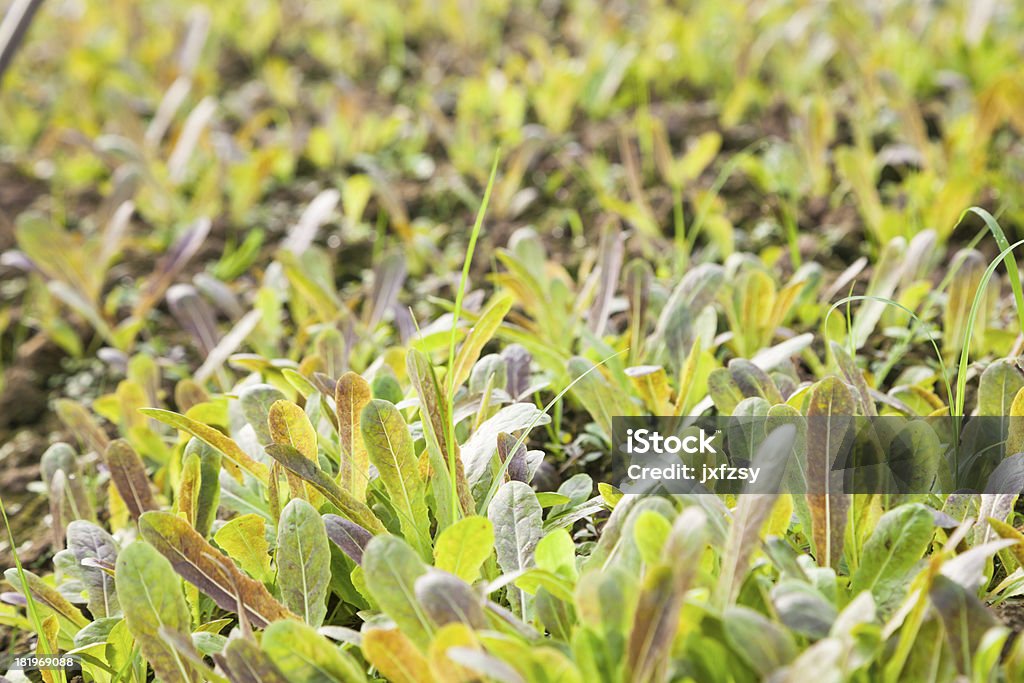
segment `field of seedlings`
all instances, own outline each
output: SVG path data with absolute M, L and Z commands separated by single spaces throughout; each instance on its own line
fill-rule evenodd
M 991 0 L 216 0 L 13 0 L 0 38 L 0 681 L 134 683 L 758 683 L 1024 683 L 1024 308 L 1018 258 L 1024 255 L 1024 4 Z M 14 14 L 30 5 L 37 11 L 12 32 Z

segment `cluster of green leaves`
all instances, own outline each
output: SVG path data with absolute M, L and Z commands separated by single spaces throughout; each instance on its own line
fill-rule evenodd
M 219 257 L 193 286 L 207 300 L 246 290 L 235 281 L 256 265 L 269 236 L 296 220 L 297 206 L 318 197 L 317 210 L 298 221 L 327 220 L 338 205 L 344 243 L 362 247 L 379 232 L 403 250 L 412 273 L 458 267 L 464 244 L 446 238 L 472 210 L 495 147 L 505 149 L 504 170 L 494 190 L 491 214 L 502 221 L 534 221 L 542 235 L 569 231 L 578 238 L 595 217 L 618 217 L 650 238 L 673 234 L 677 270 L 699 248 L 720 259 L 770 243 L 798 266 L 805 257 L 798 226 L 818 228 L 822 205 L 854 207 L 876 249 L 930 229 L 944 243 L 963 207 L 991 194 L 1015 223 L 1022 217 L 1017 188 L 1022 91 L 1019 65 L 1021 9 L 894 3 L 875 9 L 823 3 L 812 8 L 783 0 L 755 9 L 740 0 L 694 3 L 685 11 L 660 0 L 634 10 L 575 0 L 556 10 L 544 3 L 476 2 L 471 11 L 454 1 L 368 7 L 352 0 L 290 7 L 233 0 L 186 8 L 173 3 L 122 4 L 40 13 L 5 82 L 10 96 L 0 103 L 3 156 L 48 184 L 56 201 L 20 218 L 17 264 L 32 272 L 22 324 L 42 331 L 76 355 L 88 344 L 64 314 L 70 309 L 108 345 L 130 353 L 161 311 L 154 309 L 177 272 L 204 242 L 206 220 L 223 232 Z M 159 254 L 173 245 L 176 256 L 143 283 L 130 283 L 106 268 L 122 254 Z M 739 210 L 721 195 L 729 180 L 729 196 L 765 205 L 762 211 Z M 823 249 L 850 235 L 839 229 L 819 237 Z M 512 24 L 516 39 L 502 39 Z
M 325 371 L 332 357 L 360 363 L 354 350 L 322 338 L 302 363 L 247 354 L 232 356 L 231 367 L 250 373 L 225 392 L 212 394 L 195 379 L 181 380 L 173 393 L 177 412 L 160 408 L 156 364 L 141 353 L 115 392 L 94 401 L 93 411 L 117 425 L 122 437 L 112 441 L 87 408 L 67 400 L 57 410 L 101 468 L 89 467 L 67 443 L 52 446 L 41 463 L 59 548 L 50 576 L 12 568 L 6 577 L 33 610 L 37 632 L 40 645 L 78 654 L 90 679 L 145 681 L 147 667 L 165 681 L 358 681 L 377 676 L 394 681 L 517 681 L 804 680 L 811 675 L 837 680 L 1018 680 L 1024 666 L 1022 644 L 985 607 L 1024 592 L 1024 536 L 1011 525 L 1015 496 L 789 495 L 753 488 L 736 497 L 627 495 L 580 472 L 550 493 L 530 486 L 546 453 L 526 447 L 531 430 L 556 427 L 534 401 L 553 377 L 592 418 L 591 440 L 608 440 L 611 415 L 692 413 L 713 407 L 721 415 L 762 415 L 782 421 L 802 416 L 899 414 L 913 416 L 951 412 L 938 395 L 917 386 L 915 404 L 877 390 L 848 353 L 865 309 L 852 318 L 846 345 L 833 341 L 817 381 L 801 381 L 791 359 L 809 350 L 807 341 L 772 343 L 788 316 L 799 316 L 803 278 L 781 288 L 752 260 L 695 268 L 661 303 L 636 263 L 623 273 L 622 290 L 639 320 L 608 334 L 608 306 L 573 293 L 569 276 L 532 277 L 537 268 L 551 269 L 534 242 L 518 236 L 501 256 L 500 290 L 457 326 L 449 315 L 336 380 Z M 980 379 L 976 410 L 983 415 L 1024 414 L 1024 377 L 1011 358 L 990 363 Z M 643 340 L 631 366 L 616 355 L 597 365 L 570 352 L 590 344 L 594 352 L 611 350 L 631 337 Z M 760 318 L 764 327 L 749 324 L 720 341 L 715 325 Z M 828 434 L 804 434 L 809 449 L 832 450 Z M 446 351 L 437 336 L 458 340 L 443 367 L 431 359 Z M 753 458 L 772 458 L 772 440 L 764 439 Z M 510 339 L 499 353 L 483 354 L 489 342 Z M 505 320 L 519 301 L 522 317 Z
M 1020 224 L 1021 8 L 990 3 L 888 3 L 883 7 L 771 2 L 646 3 L 642 12 L 599 2 L 274 3 L 227 0 L 186 12 L 169 2 L 86 4 L 41 14 L 0 99 L 1 154 L 51 186 L 52 200 L 20 215 L 4 263 L 28 273 L 19 320 L 78 356 L 90 350 L 79 320 L 93 328 L 120 383 L 88 405 L 64 398 L 54 408 L 78 444 L 53 444 L 40 463 L 55 553 L 51 572 L 11 568 L 0 623 L 34 635 L 37 652 L 79 654 L 87 679 L 102 681 L 500 681 L 1024 681 L 1024 645 L 989 608 L 1024 594 L 1024 542 L 1015 495 L 789 495 L 751 487 L 742 496 L 627 496 L 603 480 L 615 415 L 752 415 L 782 424 L 820 415 L 900 416 L 905 424 L 884 448 L 918 448 L 920 417 L 1024 416 L 1024 378 L 1019 361 L 1024 304 L 1011 242 L 988 212 L 976 238 L 965 237 L 957 214 L 976 199 L 996 197 L 1009 224 Z M 503 147 L 501 174 L 492 171 L 484 203 L 510 240 L 494 251 L 488 283 L 468 286 L 480 222 L 462 237 L 497 145 Z M 193 339 L 190 363 L 171 353 L 183 330 Z M 827 434 L 797 433 L 825 456 L 833 446 Z M 1024 436 L 1008 425 L 1007 453 L 1024 451 Z M 773 443 L 765 434 L 750 453 L 770 459 Z

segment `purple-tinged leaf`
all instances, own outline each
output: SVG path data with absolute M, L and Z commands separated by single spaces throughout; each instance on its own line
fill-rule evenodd
M 518 344 L 510 344 L 500 353 L 505 360 L 507 369 L 507 375 L 506 392 L 515 400 L 521 400 L 530 386 L 530 381 L 532 357 L 525 347 Z
M 471 588 L 468 584 L 452 574 L 432 568 L 415 580 L 415 596 L 430 619 L 439 627 L 452 623 L 463 623 L 475 629 L 485 628 L 487 624 L 484 613 L 482 596 Z
M 207 273 L 203 272 L 194 275 L 192 281 L 197 290 L 210 299 L 220 311 L 233 321 L 237 321 L 246 311 L 233 291 L 222 281 Z
M 446 430 L 451 420 L 448 403 L 444 400 L 441 387 L 430 361 L 424 353 L 416 349 L 410 349 L 406 358 L 408 375 L 420 401 L 420 415 L 429 459 L 434 472 L 431 483 L 437 507 L 437 515 L 445 526 L 453 516 L 451 482 L 448 473 L 455 469 L 456 494 L 463 514 L 471 514 L 475 508 L 457 443 L 448 443 Z
M 142 460 L 126 440 L 119 439 L 112 442 L 106 450 L 104 457 L 113 482 L 133 519 L 137 520 L 144 512 L 157 509 L 148 478 Z
M 135 209 L 134 201 L 126 200 L 121 203 L 114 212 L 107 225 L 103 231 L 97 266 L 104 269 L 120 254 L 124 240 L 130 226 L 130 221 Z
M 210 445 L 224 455 L 234 468 L 233 474 L 237 480 L 241 481 L 240 470 L 244 470 L 261 482 L 265 483 L 269 482 L 269 469 L 262 463 L 255 460 L 244 451 L 235 441 L 216 429 L 192 419 L 184 415 L 161 409 L 151 408 L 142 408 L 140 412 L 159 421 L 186 432 Z
M 149 310 L 158 302 L 177 276 L 204 244 L 211 229 L 211 219 L 203 217 L 197 220 L 157 263 L 152 277 L 148 279 L 133 312 L 133 318 L 142 319 Z
M 644 345 L 646 341 L 646 335 L 647 313 L 649 305 L 651 283 L 654 278 L 650 264 L 642 259 L 633 259 L 626 267 L 624 273 L 624 290 L 628 305 L 629 325 L 629 343 L 630 347 L 629 364 L 635 366 L 644 356 Z
M 599 249 L 599 254 L 596 275 L 599 279 L 598 289 L 588 315 L 588 327 L 595 336 L 600 337 L 604 334 L 612 308 L 612 301 L 616 291 L 623 262 L 625 235 L 617 225 L 612 224 L 602 232 Z
M 509 462 L 506 471 L 506 481 L 518 481 L 529 484 L 529 479 L 526 456 L 527 450 L 524 444 L 520 444 L 513 454 L 512 450 L 518 440 L 510 434 L 502 432 L 497 435 L 497 451 L 501 463 Z
M 233 612 L 244 608 L 246 618 L 256 627 L 263 628 L 274 621 L 282 619 L 297 619 L 295 615 L 271 595 L 262 583 L 243 574 L 232 561 L 209 543 L 184 520 L 170 512 L 149 511 L 139 518 L 140 533 L 145 540 L 170 561 L 174 571 L 209 597 L 221 608 Z
M 404 537 L 420 554 L 423 559 L 429 560 L 431 556 L 431 546 L 426 498 L 426 485 L 420 473 L 412 439 L 403 416 L 392 403 L 381 399 L 374 399 L 365 405 L 360 416 L 360 430 L 370 462 L 375 465 L 393 506 L 397 512 Z
M 395 251 L 384 256 L 374 270 L 373 277 L 373 291 L 369 306 L 365 312 L 366 327 L 372 330 L 379 324 L 387 310 L 393 307 L 404 283 L 407 272 L 406 257 L 401 251 Z
M 334 543 L 351 559 L 357 564 L 361 564 L 364 550 L 374 535 L 355 522 L 333 514 L 324 514 L 323 518 L 328 538 Z
M 17 269 L 27 273 L 36 272 L 42 274 L 42 272 L 30 258 L 21 251 L 12 249 L 3 252 L 0 256 L 0 266 Z
M 179 284 L 169 287 L 167 294 L 167 300 L 170 311 L 181 327 L 191 334 L 201 352 L 205 356 L 209 354 L 215 346 L 219 338 L 219 333 L 216 326 L 215 314 L 208 304 L 200 297 L 193 286 L 185 284 Z
M 61 421 L 82 443 L 97 453 L 103 453 L 106 449 L 110 442 L 109 438 L 90 413 L 79 403 L 70 399 L 59 399 L 54 403 L 55 410 Z

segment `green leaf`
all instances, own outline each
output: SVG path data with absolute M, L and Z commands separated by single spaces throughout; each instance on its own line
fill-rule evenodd
M 563 528 L 559 528 L 547 533 L 537 544 L 534 555 L 536 566 L 567 580 L 574 585 L 579 575 L 576 564 L 576 546 L 569 532 Z M 667 523 L 665 531 L 667 535 L 669 525 Z
M 392 403 L 399 403 L 403 398 L 404 393 L 396 378 L 391 373 L 378 373 L 373 379 L 371 389 L 373 398 L 385 400 Z
M 934 527 L 933 514 L 922 504 L 906 504 L 889 511 L 881 517 L 861 553 L 860 564 L 852 576 L 851 589 L 856 593 L 867 590 L 871 592 L 878 606 L 884 611 L 895 606 L 904 596 L 911 577 L 908 575 L 921 559 L 930 544 Z
M 864 346 L 877 325 L 887 305 L 883 300 L 891 298 L 896 289 L 904 270 L 904 262 L 903 257 L 906 250 L 906 239 L 898 236 L 885 244 L 876 263 L 865 295 L 875 298 L 863 301 L 855 316 L 850 334 L 854 347 L 858 349 Z
M 678 369 L 682 367 L 690 353 L 698 334 L 696 322 L 701 311 L 715 300 L 722 289 L 726 271 L 720 265 L 707 263 L 690 269 L 677 285 L 663 308 L 657 324 L 657 334 L 667 350 L 671 366 Z
M 488 517 L 493 524 L 496 540 L 495 547 L 498 565 L 508 574 L 513 574 L 534 566 L 534 551 L 543 534 L 542 509 L 532 488 L 527 484 L 517 481 L 510 481 L 501 486 L 491 502 L 488 511 Z M 525 604 L 520 593 L 510 590 L 509 598 L 513 606 L 525 610 Z
M 442 530 L 453 520 L 458 518 L 453 511 L 450 471 L 454 469 L 458 496 L 463 514 L 471 514 L 475 509 L 458 444 L 453 441 L 450 450 L 446 435 L 446 428 L 451 422 L 448 406 L 433 368 L 425 354 L 416 349 L 410 349 L 406 357 L 407 372 L 420 400 L 420 413 L 427 450 L 433 472 L 431 483 L 436 509 L 436 516 Z
M 981 376 L 978 392 L 978 414 L 982 416 L 998 417 L 1004 419 L 1011 414 L 1013 401 L 1017 394 L 1024 386 L 1024 374 L 1015 359 L 1000 359 L 987 366 Z
M 772 406 L 783 403 L 782 397 L 774 382 L 766 372 L 753 363 L 743 358 L 736 358 L 729 361 L 727 369 L 740 391 L 745 398 L 756 397 L 762 398 Z
M 542 509 L 533 490 L 529 485 L 516 481 L 510 481 L 501 486 L 489 507 L 488 516 L 493 525 L 496 538 L 496 553 L 499 566 L 506 572 L 514 572 L 534 566 L 534 552 L 543 534 Z
M 223 661 L 215 656 L 222 669 L 227 672 L 230 681 L 244 681 L 248 683 L 288 683 L 288 679 L 254 640 L 246 638 L 236 637 L 231 639 L 225 647 L 223 653 Z
M 630 636 L 626 669 L 633 672 L 631 680 L 644 682 L 655 680 L 655 672 L 664 666 L 664 659 L 678 627 L 679 598 L 675 595 L 675 581 L 671 567 L 661 564 L 651 568 L 645 577 L 636 614 L 636 619 Z
M 662 514 L 649 510 L 645 510 L 638 515 L 633 525 L 634 540 L 644 562 L 649 565 L 656 564 L 660 558 L 664 544 L 668 537 L 671 530 L 671 523 Z
M 677 514 L 676 508 L 664 498 L 649 496 L 626 496 L 616 505 L 603 529 L 596 545 L 585 563 L 584 568 L 604 568 L 613 563 L 627 567 L 632 571 L 640 571 L 641 556 L 635 546 L 633 527 L 638 516 L 645 510 L 654 510 L 669 519 L 674 519 Z
M 337 382 L 335 396 L 342 458 L 339 473 L 339 482 L 343 489 L 350 491 L 355 498 L 365 502 L 365 494 L 369 476 L 368 472 L 369 460 L 360 429 L 360 414 L 371 399 L 371 389 L 367 382 L 359 375 L 351 371 L 345 373 Z
M 631 366 L 624 370 L 637 394 L 641 397 L 646 407 L 653 415 L 671 415 L 672 407 L 670 402 L 671 396 L 671 389 L 665 369 L 660 366 L 646 365 L 644 366 Z
M 274 443 L 290 445 L 310 460 L 317 461 L 317 434 L 304 410 L 294 403 L 287 400 L 279 400 L 270 406 L 268 414 L 268 422 L 271 439 Z
M 174 511 L 188 521 L 190 525 L 195 525 L 198 503 L 198 493 L 201 475 L 201 463 L 198 455 L 194 453 L 183 454 L 181 465 L 180 480 L 174 507 Z
M 337 507 L 346 517 L 375 534 L 385 533 L 386 529 L 377 517 L 365 503 L 355 498 L 354 495 L 343 489 L 330 477 L 321 470 L 318 464 L 310 460 L 288 444 L 274 444 L 266 448 L 266 452 L 292 473 L 308 482 L 322 494 L 329 502 Z
M 574 602 L 582 628 L 577 630 L 573 640 L 573 648 L 578 661 L 585 671 L 591 673 L 587 680 L 617 681 L 624 665 L 628 633 L 632 622 L 637 598 L 636 578 L 616 566 L 603 571 L 592 570 L 581 575 L 576 586 Z
M 255 432 L 260 444 L 266 444 L 273 440 L 270 429 L 269 418 L 271 406 L 278 401 L 286 398 L 281 390 L 269 384 L 256 384 L 244 388 L 239 392 L 238 399 L 245 419 Z
M 792 579 L 783 579 L 770 591 L 774 609 L 780 620 L 790 629 L 815 639 L 822 638 L 828 635 L 837 616 L 836 608 L 812 585 L 802 580 Z
M 536 567 L 519 572 L 505 575 L 489 588 L 495 588 L 505 581 L 512 579 L 514 584 L 531 596 L 537 596 L 542 590 L 561 601 L 570 602 L 573 598 L 573 587 L 572 582 L 550 571 Z
M 326 601 L 330 580 L 330 547 L 323 520 L 314 507 L 302 499 L 294 499 L 287 504 L 281 514 L 278 526 L 276 561 L 278 571 L 276 583 L 280 591 L 282 600 L 287 607 L 304 619 L 307 624 L 318 628 L 323 622 L 327 610 Z
M 708 392 L 719 413 L 725 415 L 730 415 L 735 411 L 736 407 L 745 397 L 727 368 L 717 368 L 709 373 L 707 380 Z
M 205 537 L 209 535 L 219 507 L 220 495 L 219 475 L 221 470 L 221 454 L 203 441 L 193 437 L 186 446 L 184 453 L 185 458 L 194 453 L 198 455 L 200 463 L 200 477 L 196 503 L 196 513 L 194 525 L 198 532 Z
M 466 476 L 475 499 L 481 500 L 486 493 L 494 474 L 493 467 L 496 461 L 494 455 L 497 449 L 499 433 L 513 433 L 550 423 L 550 417 L 531 403 L 519 402 L 504 407 L 494 415 L 483 422 L 463 445 L 461 449 L 461 456 L 466 468 Z
M 235 466 L 251 474 L 264 484 L 269 484 L 269 470 L 264 464 L 254 460 L 233 440 L 214 428 L 196 421 L 183 415 L 165 410 L 153 408 L 144 408 L 139 411 L 144 414 L 180 430 L 184 431 L 201 440 L 217 450 Z
M 83 443 L 98 453 L 105 453 L 110 442 L 105 432 L 99 425 L 91 413 L 77 401 L 66 399 L 59 399 L 54 402 L 54 409 L 60 419 L 77 438 Z
M 543 492 L 538 492 L 537 497 L 539 502 L 543 508 L 550 508 L 564 506 L 571 503 L 572 501 L 569 497 L 559 493 L 548 491 Z M 513 438 L 513 446 L 515 441 Z
M 609 437 L 612 433 L 612 417 L 637 415 L 636 407 L 628 399 L 628 394 L 610 383 L 600 370 L 591 372 L 595 365 L 585 358 L 577 356 L 570 360 L 567 367 L 571 380 L 577 380 L 571 390 L 572 395 L 579 401 L 601 429 Z
M 988 260 L 982 253 L 974 249 L 961 249 L 952 257 L 950 265 L 951 278 L 947 290 L 947 301 L 943 311 L 942 329 L 943 333 L 942 345 L 944 354 L 958 354 L 969 341 L 969 348 L 977 353 L 983 350 L 983 340 L 988 320 L 988 315 L 983 315 L 976 320 L 973 332 L 968 327 L 969 314 L 976 297 L 982 296 L 982 311 L 988 308 L 987 300 L 991 300 L 991 295 L 980 290 Z M 1008 264 L 1013 258 L 1012 254 L 1008 254 Z M 972 334 L 972 338 L 968 340 L 968 334 Z M 1002 249 L 1009 244 L 999 247 Z
M 125 620 L 129 630 L 159 679 L 171 683 L 200 680 L 195 670 L 159 632 L 164 629 L 184 634 L 190 633 L 190 620 L 188 606 L 182 593 L 180 582 L 169 562 L 148 543 L 136 541 L 122 550 L 116 562 L 116 589 L 122 600 Z
M 957 583 L 943 575 L 935 575 L 929 592 L 929 596 L 945 627 L 947 642 L 959 671 L 963 674 L 970 673 L 973 655 L 978 650 L 985 633 L 997 623 L 993 615 L 980 600 Z
M 257 627 L 261 628 L 278 619 L 297 618 L 286 607 L 273 598 L 263 584 L 242 573 L 230 559 L 211 545 L 184 520 L 168 512 L 151 511 L 141 515 L 139 525 L 141 536 L 170 561 L 176 572 L 212 599 L 221 608 L 233 612 L 243 609 L 247 618 Z
M 1016 541 L 1015 545 L 1010 546 L 1008 549 L 1020 566 L 1024 569 L 1024 534 L 1010 524 L 995 518 L 989 517 L 987 520 L 992 529 L 1000 538 L 1010 540 Z
M 479 578 L 481 567 L 494 551 L 494 529 L 490 520 L 483 516 L 473 515 L 460 520 L 446 529 L 438 536 L 434 553 L 436 567 L 453 574 L 470 584 Z
M 941 458 L 944 450 L 941 444 L 939 435 L 935 428 L 924 419 L 910 421 L 900 429 L 890 443 L 888 461 L 895 477 L 901 480 L 909 491 L 948 490 L 945 486 L 950 486 L 952 479 L 948 464 Z
M 762 477 L 757 484 L 748 484 L 737 503 L 722 558 L 716 597 L 719 605 L 732 604 L 736 599 L 743 583 L 747 576 L 750 559 L 757 547 L 763 529 L 779 496 L 778 492 L 787 464 L 791 460 L 797 429 L 794 425 L 780 425 L 769 432 L 753 456 L 753 461 L 762 472 Z
M 510 310 L 513 300 L 509 294 L 503 293 L 494 296 L 481 312 L 474 325 L 460 347 L 455 359 L 453 373 L 449 387 L 452 394 L 463 384 L 470 375 L 473 366 L 479 358 L 483 348 L 499 328 L 505 316 Z
M 797 653 L 797 646 L 790 632 L 752 609 L 734 606 L 727 609 L 723 616 L 723 623 L 726 640 L 731 648 L 745 663 L 765 678 L 794 659 Z
M 631 681 L 643 682 L 658 680 L 658 671 L 663 671 L 670 653 L 671 644 L 678 629 L 683 598 L 699 568 L 699 558 L 706 545 L 706 520 L 703 511 L 696 507 L 689 507 L 676 517 L 668 546 L 669 564 L 660 564 L 650 569 L 644 578 L 628 643 L 626 669 L 631 672 Z
M 1008 456 L 1018 453 L 1024 452 L 1024 387 L 1015 396 L 1011 404 L 1009 415 L 1010 417 L 1005 452 Z
M 17 591 L 35 603 L 36 607 L 43 607 L 42 613 L 47 616 L 52 615 L 56 616 L 59 622 L 59 628 L 62 642 L 71 641 L 81 629 L 89 625 L 89 620 L 78 608 L 73 605 L 54 587 L 35 574 L 27 570 L 19 571 L 18 567 L 13 567 L 4 571 L 4 577 Z M 19 574 L 23 574 L 28 587 L 29 595 L 24 594 L 24 587 Z
M 94 618 L 114 617 L 121 613 L 113 577 L 103 567 L 85 563 L 86 559 L 107 566 L 113 566 L 116 562 L 118 547 L 113 537 L 103 529 L 87 521 L 77 520 L 69 524 L 67 530 L 67 547 L 74 555 L 82 581 L 88 592 L 88 608 Z
M 738 353 L 749 357 L 769 342 L 774 331 L 772 327 L 773 320 L 771 315 L 778 296 L 774 280 L 768 273 L 758 267 L 741 271 L 732 282 L 732 291 L 729 303 L 730 324 L 734 333 L 734 345 Z
M 381 535 L 371 540 L 364 552 L 362 566 L 367 588 L 372 597 L 384 612 L 395 621 L 404 633 L 423 649 L 428 645 L 434 626 L 415 597 L 415 581 L 427 572 L 427 567 L 405 541 L 395 536 Z
M 834 340 L 830 345 L 832 355 L 846 383 L 852 387 L 862 414 L 866 416 L 876 416 L 877 412 L 874 401 L 871 397 L 868 385 L 863 374 L 857 366 L 855 361 L 843 346 Z
M 426 502 L 426 486 L 420 475 L 411 437 L 403 417 L 392 403 L 374 398 L 364 409 L 361 416 L 361 432 L 371 462 L 376 466 L 393 505 L 398 512 L 402 531 L 407 540 L 419 553 L 423 559 L 429 561 L 432 556 L 428 525 L 429 521 Z
M 266 538 L 266 523 L 262 516 L 253 513 L 236 517 L 225 523 L 214 535 L 215 542 L 248 574 L 263 583 L 269 583 L 274 580 L 270 565 L 269 544 Z
M 431 675 L 429 662 L 410 639 L 399 629 L 369 628 L 363 634 L 363 651 L 368 660 L 392 683 L 434 683 L 435 678 Z
M 313 628 L 301 622 L 293 621 L 279 621 L 269 625 L 263 633 L 261 647 L 290 683 L 365 683 L 366 678 L 358 664 L 347 654 L 341 651 Z
M 807 501 L 811 512 L 813 545 L 819 565 L 836 567 L 842 554 L 842 548 L 849 507 L 849 496 L 845 494 L 831 494 L 837 473 L 831 466 L 840 450 L 845 433 L 851 426 L 854 413 L 854 400 L 849 388 L 840 380 L 834 377 L 827 377 L 814 386 L 808 402 L 807 453 Z

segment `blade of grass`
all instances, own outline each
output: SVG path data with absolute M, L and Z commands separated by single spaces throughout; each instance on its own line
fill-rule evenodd
M 909 314 L 915 323 L 915 330 L 919 327 L 924 330 L 942 368 L 946 367 L 944 359 L 934 337 L 924 326 L 924 321 L 909 308 L 891 299 L 869 295 L 850 295 L 834 303 L 827 312 L 822 325 L 823 332 L 826 342 L 830 342 L 827 323 L 831 314 L 840 307 L 851 302 L 866 300 L 877 301 L 897 308 Z M 947 396 L 952 397 L 952 388 L 944 372 L 943 379 L 947 392 Z
M 969 360 L 970 344 L 973 336 L 974 328 L 981 303 L 983 293 L 1000 262 L 1004 260 L 1014 249 L 1023 244 L 1023 239 L 1005 247 L 996 258 L 992 260 L 982 277 L 975 295 L 968 318 L 958 369 L 957 381 L 956 410 L 955 415 L 962 417 L 965 403 L 966 371 Z M 1012 285 L 1016 284 L 1014 288 L 1016 297 L 1021 290 L 1015 261 L 1011 259 L 1006 261 Z M 1024 313 L 1024 306 L 1018 305 L 1018 314 Z M 1024 319 L 1020 325 L 1024 333 Z
M 473 256 L 495 181 L 500 154 L 500 149 L 495 152 L 489 179 L 472 229 L 456 296 L 448 353 L 447 375 L 446 379 L 447 385 L 446 399 L 448 403 L 448 414 L 454 417 L 454 375 L 455 351 L 458 323 L 461 315 L 463 302 Z M 457 492 L 456 471 L 454 456 L 450 456 L 449 463 L 450 488 L 452 493 L 451 507 L 452 511 L 452 525 L 460 519 L 460 509 Z M 453 418 L 446 426 L 445 433 L 447 452 L 453 455 L 455 442 L 455 426 Z
M 0 512 L 2 516 L 12 554 L 22 590 L 27 602 L 27 611 L 38 638 L 43 638 L 43 631 L 42 620 L 40 616 L 17 551 L 16 543 L 3 500 L 0 495 Z M 57 674 L 58 678 L 62 682 L 66 681 L 65 671 L 59 668 L 54 670 Z M 50 654 L 56 655 L 60 653 L 55 652 Z
M 888 353 L 885 361 L 874 373 L 876 383 L 880 385 L 892 370 L 900 361 L 910 348 L 912 344 L 912 338 L 916 328 L 912 328 L 902 340 Z M 931 290 L 922 307 L 921 305 L 919 317 L 923 320 L 929 319 L 934 309 L 943 305 L 942 297 L 960 268 L 959 264 L 954 268 L 948 270 L 940 281 L 938 286 Z M 962 248 L 973 249 L 985 237 L 986 230 L 982 229 Z
M 1024 335 L 1024 291 L 1021 284 L 1016 260 L 1011 254 L 1012 249 L 1004 232 L 995 217 L 983 208 L 975 206 L 967 209 L 961 214 L 958 224 L 967 213 L 973 213 L 982 218 L 1002 252 L 1002 259 L 1005 263 L 1015 301 L 1020 332 Z

